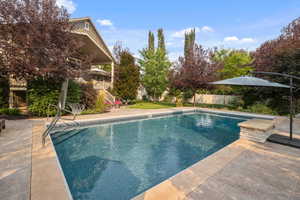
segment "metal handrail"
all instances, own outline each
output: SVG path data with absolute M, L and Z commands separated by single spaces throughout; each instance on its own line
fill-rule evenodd
M 103 89 L 103 90 L 107 96 L 111 97 L 109 98 L 105 98 L 113 104 L 115 103 L 115 96 L 114 96 L 109 92 L 105 89 Z

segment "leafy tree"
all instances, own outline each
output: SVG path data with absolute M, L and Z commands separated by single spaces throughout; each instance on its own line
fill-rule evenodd
M 300 62 L 299 58 L 300 46 L 300 16 L 282 29 L 281 35 L 277 38 L 273 40 L 267 41 L 260 46 L 253 54 L 254 58 L 255 58 L 254 63 L 255 69 L 259 71 L 266 71 L 283 72 L 292 74 L 298 76 L 300 75 Z
M 197 90 L 202 89 L 206 89 L 210 87 L 208 83 L 215 80 L 217 70 L 219 70 L 220 66 L 217 62 L 214 62 L 211 58 L 211 51 L 205 49 L 200 45 L 195 44 L 194 47 L 189 50 L 190 52 L 186 54 L 187 56 L 179 58 L 179 62 L 177 68 L 173 73 L 171 77 L 174 88 L 180 89 L 182 91 L 190 90 L 194 97 L 194 106 L 195 104 L 195 97 Z
M 139 62 L 142 72 L 142 82 L 149 96 L 151 96 L 153 100 L 158 100 L 159 98 L 166 89 L 168 85 L 168 77 L 169 69 L 171 65 L 170 61 L 168 60 L 167 53 L 165 47 L 164 37 L 163 30 L 159 28 L 158 33 L 158 48 L 155 49 L 154 44 L 154 36 L 152 32 L 149 32 L 148 47 L 143 49 L 140 53 L 142 58 Z
M 215 50 L 213 57 L 214 60 L 222 65 L 222 69 L 219 72 L 222 79 L 232 78 L 249 74 L 249 73 L 253 68 L 249 66 L 253 61 L 249 53 L 243 50 L 230 50 L 222 49 L 220 50 Z
M 127 102 L 128 102 L 135 99 L 137 95 L 137 91 L 140 83 L 140 75 L 138 66 L 135 64 L 135 60 L 131 53 L 127 50 L 123 50 L 120 54 L 120 63 L 117 67 L 117 71 L 118 71 L 116 80 L 114 84 L 114 92 L 116 96 Z
M 69 22 L 69 15 L 65 9 L 58 7 L 55 0 L 0 0 L 0 47 L 1 51 L 0 56 L 1 72 L 12 75 L 18 78 L 30 79 L 40 77 L 38 76 L 60 78 L 73 77 L 79 74 L 81 70 L 87 69 L 90 65 L 90 59 L 80 52 L 80 48 L 83 44 L 77 41 L 71 32 L 72 26 Z M 81 65 L 75 64 L 69 58 L 76 58 L 81 60 Z

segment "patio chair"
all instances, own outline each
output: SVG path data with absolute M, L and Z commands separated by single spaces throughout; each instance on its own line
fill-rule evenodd
M 82 112 L 85 108 L 85 105 L 77 103 L 71 103 L 67 105 L 69 106 L 68 107 L 72 110 L 68 110 L 64 109 L 64 111 L 65 111 L 72 114 L 73 116 L 73 120 L 75 120 L 76 116 L 82 113 Z

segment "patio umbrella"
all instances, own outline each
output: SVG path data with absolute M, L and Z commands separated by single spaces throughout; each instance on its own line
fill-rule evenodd
M 293 128 L 293 103 L 292 99 L 293 95 L 293 87 L 292 78 L 294 78 L 294 77 L 287 75 L 283 75 L 288 77 L 291 78 L 290 86 L 274 82 L 273 82 L 263 79 L 250 76 L 242 76 L 223 80 L 210 83 L 210 84 L 217 85 L 228 85 L 245 86 L 264 87 L 269 87 L 286 88 L 290 89 L 290 136 L 290 140 L 292 140 Z M 273 73 L 263 72 L 262 73 L 268 74 L 272 74 L 279 75 L 276 73 L 277 74 Z
M 252 86 L 269 87 L 275 87 L 286 88 L 290 88 L 290 86 L 274 82 L 269 81 L 264 79 L 248 76 L 239 76 L 241 77 L 230 78 L 232 79 L 227 79 L 210 83 L 210 84 L 217 85 L 231 85 L 248 86 Z

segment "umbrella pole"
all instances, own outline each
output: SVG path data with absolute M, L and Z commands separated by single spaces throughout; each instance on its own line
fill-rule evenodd
M 290 78 L 290 140 L 294 139 L 293 138 L 293 80 L 291 76 Z

